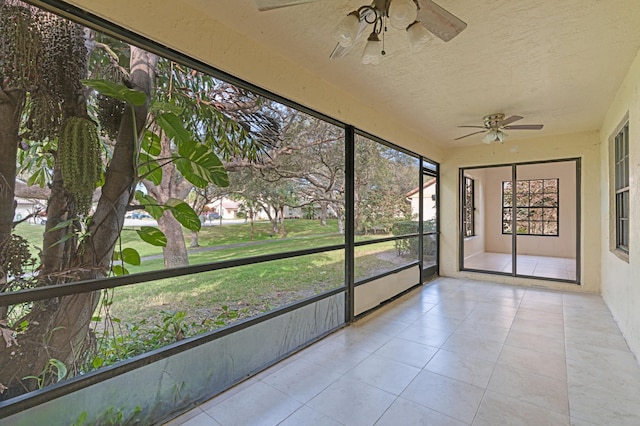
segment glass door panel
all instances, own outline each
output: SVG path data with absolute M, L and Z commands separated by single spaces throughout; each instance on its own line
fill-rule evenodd
M 460 179 L 460 233 L 461 247 L 460 268 L 497 273 L 512 274 L 513 270 L 512 259 L 512 241 L 511 232 L 513 211 L 512 204 L 512 188 L 504 182 L 510 183 L 512 179 L 512 166 L 507 166 L 472 168 L 461 170 Z
M 516 188 L 514 209 L 516 213 L 516 275 L 576 281 L 577 195 L 576 160 L 565 161 L 530 164 L 516 166 Z

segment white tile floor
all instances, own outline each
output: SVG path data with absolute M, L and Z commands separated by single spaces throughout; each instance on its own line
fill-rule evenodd
M 439 278 L 430 284 L 414 291 L 350 326 L 345 328 L 168 423 L 173 426 L 220 425 L 517 425 L 640 425 L 640 368 L 600 296 L 529 289 L 461 279 Z
M 576 258 L 571 258 L 549 257 L 545 256 L 517 255 L 517 273 L 520 275 L 525 275 L 557 279 L 576 280 Z M 468 257 L 464 261 L 464 268 L 512 273 L 512 255 L 503 253 L 482 252 Z

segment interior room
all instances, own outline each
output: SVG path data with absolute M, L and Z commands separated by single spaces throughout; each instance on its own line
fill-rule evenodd
M 404 192 L 408 208 L 419 223 L 411 234 L 381 238 L 376 244 L 402 241 L 418 249 L 417 258 L 398 263 L 375 275 L 359 269 L 359 249 L 368 242 L 354 233 L 354 217 L 344 216 L 346 235 L 339 245 L 321 248 L 339 251 L 344 273 L 336 287 L 201 337 L 191 337 L 120 363 L 0 402 L 0 424 L 69 424 L 82 419 L 99 424 L 101 414 L 119 409 L 121 425 L 141 411 L 147 424 L 189 425 L 436 424 L 475 425 L 515 424 L 640 425 L 640 225 L 640 190 L 640 2 L 630 0 L 434 1 L 276 0 L 36 0 L 28 2 L 196 68 L 335 125 L 345 137 L 345 211 L 361 209 L 355 197 L 359 162 L 356 146 L 362 138 L 406 156 L 415 171 L 414 193 Z M 119 283 L 73 284 L 68 289 L 0 294 L 0 307 L 135 283 L 135 274 Z M 300 259 L 323 252 L 316 248 L 292 256 Z M 335 27 L 348 17 L 356 25 L 339 31 Z M 220 265 L 209 265 L 187 273 L 212 272 Z M 390 15 L 407 18 L 396 29 Z M 154 283 L 151 272 L 138 280 Z
M 464 226 L 462 236 L 463 269 L 470 269 L 577 281 L 576 271 L 577 235 L 580 219 L 577 213 L 577 161 L 557 161 L 546 163 L 535 163 L 511 166 L 496 166 L 477 169 L 463 169 L 461 213 Z M 511 234 L 512 222 L 515 218 L 517 233 L 515 240 Z M 512 174 L 515 169 L 516 180 L 515 193 L 513 189 Z M 513 218 L 512 211 L 518 211 Z

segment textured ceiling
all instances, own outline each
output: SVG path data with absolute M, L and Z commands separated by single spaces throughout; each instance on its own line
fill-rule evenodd
M 404 32 L 389 27 L 385 40 L 387 54 L 379 66 L 364 66 L 359 63 L 366 36 L 361 38 L 349 55 L 338 59 L 328 58 L 335 45 L 331 38 L 333 29 L 345 14 L 366 3 L 350 0 L 323 0 L 259 13 L 251 0 L 181 0 L 202 10 L 206 14 L 316 74 L 321 78 L 376 106 L 380 110 L 394 116 L 408 127 L 443 146 L 456 146 L 481 143 L 482 134 L 454 142 L 454 138 L 470 133 L 458 125 L 480 125 L 484 115 L 497 112 L 525 116 L 518 124 L 545 124 L 542 131 L 508 131 L 510 139 L 597 130 L 621 82 L 640 47 L 640 0 L 436 0 L 438 4 L 468 23 L 467 29 L 448 43 L 435 38 L 419 55 L 410 55 Z

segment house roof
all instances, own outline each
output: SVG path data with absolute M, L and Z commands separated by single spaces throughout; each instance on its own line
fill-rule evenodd
M 29 185 L 24 181 L 20 179 L 16 179 L 15 184 L 15 195 L 20 198 L 32 200 L 47 200 L 50 196 L 51 190 L 47 187 L 43 188 L 37 185 Z
M 427 181 L 425 181 L 423 185 L 423 189 L 425 189 L 434 184 L 435 184 L 436 180 L 436 178 L 432 178 Z M 420 189 L 419 187 L 416 188 L 410 191 L 406 194 L 406 197 L 410 197 L 418 193 Z

